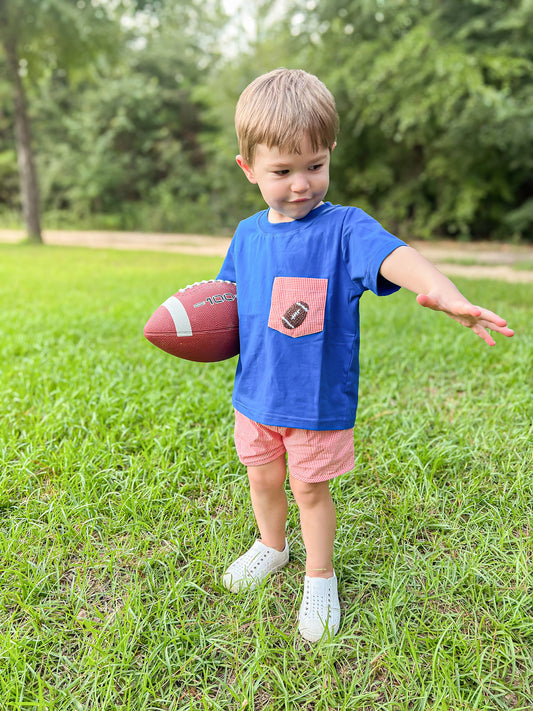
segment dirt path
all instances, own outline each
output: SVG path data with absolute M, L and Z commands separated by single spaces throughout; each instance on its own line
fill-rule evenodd
M 425 242 L 421 241 L 414 241 L 410 243 L 448 275 L 475 278 L 493 278 L 515 283 L 533 283 L 533 245 L 514 245 L 489 242 L 459 243 L 451 241 Z M 176 234 L 124 232 L 48 230 L 44 232 L 43 239 L 46 244 L 151 251 L 163 251 L 188 254 L 224 256 L 230 243 L 230 238 L 185 234 Z M 12 230 L 0 230 L 0 242 L 8 242 L 15 243 L 22 240 L 24 235 L 22 231 Z

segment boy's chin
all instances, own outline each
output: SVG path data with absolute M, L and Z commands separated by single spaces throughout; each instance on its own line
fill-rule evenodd
M 315 208 L 322 204 L 322 200 L 318 201 L 314 200 L 304 200 L 291 203 L 289 203 L 280 210 L 270 206 L 269 217 L 269 221 L 274 223 L 281 222 L 288 222 L 304 218 Z

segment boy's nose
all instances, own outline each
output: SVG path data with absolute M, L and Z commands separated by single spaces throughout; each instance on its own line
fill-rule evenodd
M 296 173 L 293 178 L 292 184 L 291 185 L 291 189 L 295 192 L 305 192 L 309 186 L 309 182 L 306 177 L 302 174 Z

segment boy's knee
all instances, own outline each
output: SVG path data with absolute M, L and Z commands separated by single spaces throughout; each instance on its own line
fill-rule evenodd
M 257 491 L 266 491 L 278 488 L 284 484 L 286 473 L 285 459 L 281 456 L 279 459 L 264 465 L 252 466 L 248 466 L 247 471 L 250 487 Z
M 304 482 L 293 477 L 290 477 L 290 484 L 293 495 L 298 505 L 309 506 L 313 506 L 321 502 L 330 497 L 329 486 L 329 481 L 312 483 Z

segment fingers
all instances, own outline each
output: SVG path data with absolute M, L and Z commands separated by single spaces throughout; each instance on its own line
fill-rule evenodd
M 419 305 L 434 310 L 443 312 L 466 327 L 468 327 L 490 346 L 496 345 L 494 339 L 488 331 L 494 331 L 506 337 L 513 337 L 514 331 L 507 327 L 507 321 L 490 310 L 472 304 L 466 300 L 459 300 L 449 304 L 445 304 L 441 302 L 435 297 L 428 294 L 420 294 L 416 297 Z
M 495 326 L 504 327 L 507 325 L 507 321 L 498 315 L 491 311 L 484 309 L 480 307 L 475 307 L 479 309 L 479 314 L 480 318 L 489 323 L 493 323 Z
M 485 329 L 489 329 L 498 333 L 506 337 L 511 337 L 514 335 L 514 331 L 507 327 L 507 321 L 493 312 L 479 307 L 475 307 L 480 311 L 479 316 L 476 323 Z
M 492 346 L 496 345 L 496 342 L 487 329 L 483 327 L 478 324 L 478 325 L 472 327 L 473 332 L 477 335 L 483 340 L 488 344 L 486 345 Z

